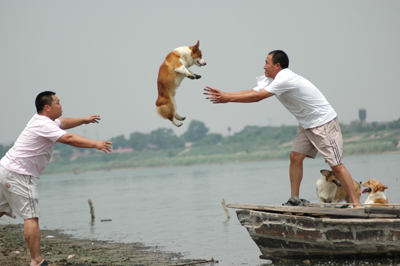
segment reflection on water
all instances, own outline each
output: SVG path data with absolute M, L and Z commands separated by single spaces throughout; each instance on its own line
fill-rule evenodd
M 288 172 L 289 160 L 264 162 L 165 168 L 128 170 L 62 175 L 52 175 L 44 176 L 37 182 L 39 191 L 41 214 L 40 224 L 43 229 L 62 229 L 76 237 L 124 242 L 141 242 L 145 244 L 161 247 L 168 251 L 182 252 L 186 257 L 219 260 L 219 265 L 282 265 L 287 263 L 259 259 L 260 251 L 248 234 L 245 228 L 238 222 L 235 209 L 228 209 L 231 218 L 228 219 L 220 200 L 225 199 L 226 203 L 280 204 L 287 201 L 290 195 Z M 400 195 L 399 190 L 400 154 L 346 157 L 345 164 L 356 181 L 364 181 L 372 178 L 377 179 L 390 188 L 386 192 L 390 203 L 400 203 Z M 321 158 L 319 159 L 305 161 L 304 174 L 300 196 L 314 202 L 318 201 L 315 191 L 315 183 L 320 176 L 320 170 L 328 168 Z M 310 265 L 366 265 L 366 261 L 312 261 Z M 96 219 L 91 221 L 90 208 L 87 202 L 92 198 Z M 379 260 L 380 265 L 394 265 L 396 261 Z M 14 223 L 23 223 L 19 220 L 8 220 Z M 100 222 L 110 218 L 111 222 Z M 360 200 L 366 200 L 364 194 Z

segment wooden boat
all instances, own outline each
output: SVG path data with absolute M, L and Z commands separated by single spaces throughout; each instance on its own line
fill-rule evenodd
M 363 209 L 345 208 L 333 208 L 327 207 L 321 208 L 319 204 L 312 204 L 308 207 L 247 204 L 231 204 L 227 207 L 241 209 L 236 212 L 240 222 L 246 229 L 259 248 L 262 254 L 259 258 L 272 260 L 291 259 L 296 260 L 325 259 L 354 259 L 378 257 L 400 257 L 400 206 L 385 206 L 381 207 L 369 206 Z

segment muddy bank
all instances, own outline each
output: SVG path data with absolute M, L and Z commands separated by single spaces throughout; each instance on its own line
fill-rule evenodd
M 41 248 L 42 254 L 50 264 L 52 266 L 93 266 L 97 265 L 110 266 L 140 266 L 189 265 L 218 265 L 215 263 L 201 263 L 207 260 L 212 258 L 202 259 L 185 259 L 183 255 L 179 253 L 166 252 L 153 247 L 145 246 L 139 243 L 117 243 L 102 241 L 98 241 L 75 239 L 59 230 L 41 230 Z M 30 262 L 30 257 L 28 247 L 24 239 L 23 232 L 23 225 L 0 225 L 0 265 L 5 266 L 28 266 Z M 67 257 L 72 256 L 72 258 Z

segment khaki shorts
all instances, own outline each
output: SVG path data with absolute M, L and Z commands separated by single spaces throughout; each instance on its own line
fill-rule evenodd
M 343 152 L 343 146 L 342 135 L 340 127 L 336 118 L 321 126 L 313 128 L 308 129 L 304 129 L 299 125 L 292 150 L 292 151 L 300 153 L 305 155 L 310 158 L 315 158 L 318 152 L 318 151 L 325 157 L 325 162 L 329 164 L 330 167 L 343 164 L 342 156 Z
M 30 176 L 22 175 L 9 171 L 0 165 L 0 212 L 5 212 L 9 216 L 15 218 L 14 212 L 19 216 L 25 219 L 36 218 L 40 217 L 40 211 L 38 205 L 38 194 L 34 177 Z

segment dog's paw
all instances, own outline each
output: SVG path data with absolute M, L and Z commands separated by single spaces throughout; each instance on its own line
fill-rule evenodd
M 176 118 L 176 117 L 171 121 L 172 123 L 172 124 L 178 127 L 182 126 L 183 123 L 178 121 Z
M 181 116 L 177 114 L 176 113 L 174 117 L 176 117 L 174 118 L 180 121 L 183 121 L 187 118 L 185 117 L 181 117 Z
M 193 74 L 186 76 L 189 78 L 193 80 L 196 79 L 200 79 L 201 77 L 201 75 L 194 74 L 192 73 Z
M 183 123 L 179 122 L 173 122 L 173 126 L 174 125 L 178 127 L 182 126 Z

